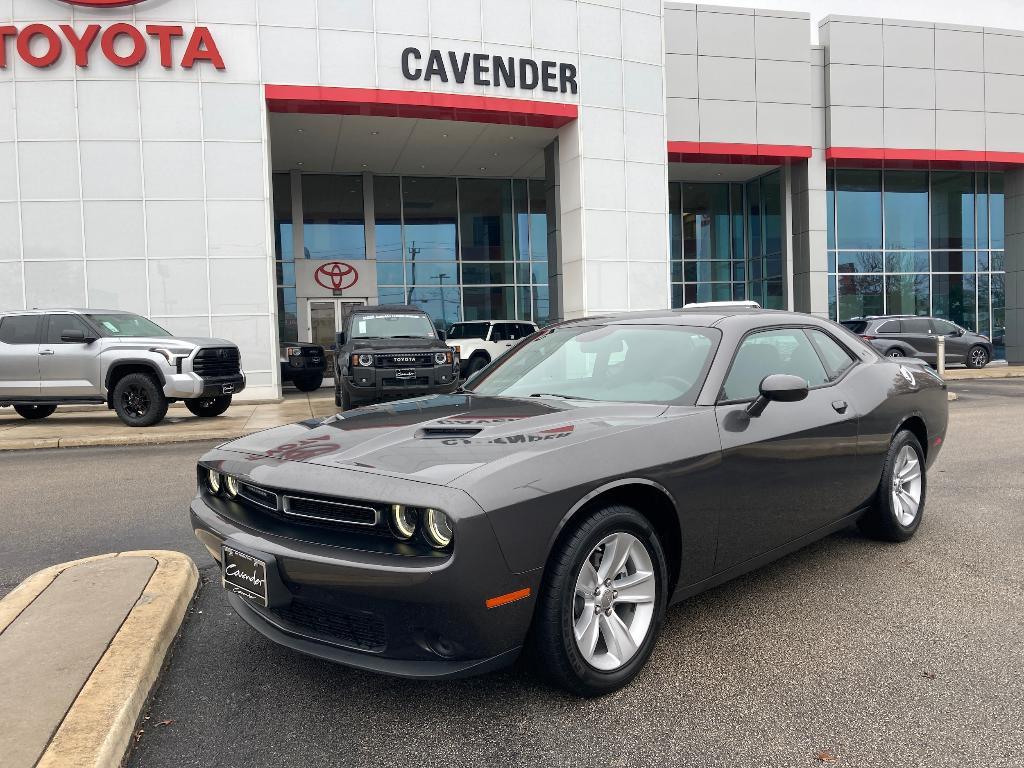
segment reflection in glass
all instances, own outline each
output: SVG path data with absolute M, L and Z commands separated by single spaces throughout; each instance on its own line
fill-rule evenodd
M 462 259 L 466 261 L 514 261 L 513 239 L 512 188 L 509 180 L 499 179 L 460 179 L 459 184 L 461 220 Z
M 907 275 L 889 276 L 885 277 L 887 309 L 887 314 L 929 315 L 930 310 L 929 277 L 926 273 L 925 274 Z
M 872 170 L 836 169 L 835 174 L 837 218 L 837 237 L 839 249 L 882 249 L 882 223 L 881 172 Z
M 365 235 L 362 180 L 361 176 L 327 175 L 303 175 L 302 180 L 305 254 L 307 258 L 331 260 L 353 260 L 365 258 Z
M 456 262 L 458 249 L 456 180 L 452 178 L 430 178 L 402 177 L 405 258 L 408 262 L 425 261 L 437 261 Z
M 976 276 L 952 274 L 947 275 L 933 274 L 932 279 L 932 312 L 934 316 L 949 320 L 971 330 L 977 329 L 977 297 Z
M 975 253 L 972 251 L 963 252 L 941 251 L 936 251 L 932 253 L 932 272 L 975 272 Z
M 881 275 L 839 275 L 838 282 L 838 309 L 840 319 L 845 320 L 850 318 L 884 314 L 884 306 Z
M 486 288 L 464 287 L 463 292 L 463 304 L 464 316 L 467 321 L 479 320 L 502 319 L 512 319 L 514 315 L 514 289 L 510 287 L 494 287 Z
M 729 259 L 731 232 L 729 217 L 729 205 L 730 201 L 728 184 L 688 184 L 682 184 L 682 206 L 683 246 L 684 258 L 693 259 Z
M 990 231 L 991 249 L 996 250 L 1003 250 L 1005 245 L 1004 230 L 1004 177 L 1002 173 L 991 173 L 989 177 L 989 186 Z
M 376 258 L 380 261 L 403 261 L 403 251 L 401 197 L 401 179 L 397 177 L 374 177 L 374 205 Z
M 885 256 L 885 271 L 891 273 L 909 273 L 928 272 L 930 268 L 929 265 L 929 255 L 928 251 L 922 251 L 918 252 L 905 252 L 887 253 Z
M 838 252 L 837 257 L 837 267 L 839 273 L 879 273 L 883 271 L 884 258 L 882 252 L 876 251 L 852 252 Z
M 903 250 L 927 249 L 929 245 L 928 215 L 928 173 L 916 171 L 885 171 L 884 211 L 885 219 L 885 245 L 886 249 Z
M 932 219 L 932 248 L 957 250 L 975 248 L 975 238 L 974 174 L 970 172 L 936 171 L 932 173 L 931 215 Z

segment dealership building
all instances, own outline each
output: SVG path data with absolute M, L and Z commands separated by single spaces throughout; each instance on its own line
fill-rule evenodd
M 278 395 L 277 340 L 328 340 L 354 304 L 413 303 L 426 309 L 440 326 L 459 320 L 520 319 L 543 323 L 591 314 L 681 306 L 692 301 L 744 299 L 839 319 L 881 313 L 933 314 L 994 337 L 999 355 L 1024 364 L 1024 30 L 1024 13 L 984 0 L 970 6 L 971 27 L 958 18 L 914 21 L 836 15 L 820 0 L 792 0 L 792 10 L 697 5 L 649 0 L 0 0 L 0 310 L 81 305 L 141 312 L 179 335 L 227 337 L 241 346 L 252 397 Z M 881 0 L 837 4 L 881 13 Z

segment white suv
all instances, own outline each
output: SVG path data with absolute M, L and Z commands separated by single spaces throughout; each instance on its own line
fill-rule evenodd
M 534 323 L 521 321 L 473 321 L 456 323 L 449 328 L 447 335 L 447 343 L 456 349 L 460 359 L 462 376 L 468 378 L 513 347 L 520 341 L 538 330 Z

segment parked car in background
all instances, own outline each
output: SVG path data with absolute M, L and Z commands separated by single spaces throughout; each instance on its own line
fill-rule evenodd
M 461 362 L 460 371 L 463 378 L 468 378 L 505 353 L 519 342 L 539 329 L 534 323 L 522 321 L 471 321 L 455 323 L 448 329 L 447 340 L 457 351 Z
M 994 347 L 992 341 L 987 337 L 965 329 L 947 320 L 930 317 L 902 315 L 886 315 L 851 319 L 841 323 L 869 343 L 883 355 L 890 357 L 911 357 L 923 360 L 934 366 L 937 365 L 937 339 L 941 336 L 945 338 L 945 360 L 947 364 L 965 363 L 969 368 L 983 369 L 994 357 Z
M 219 564 L 230 604 L 257 631 L 287 648 L 362 669 L 418 679 L 476 674 L 512 664 L 525 646 L 548 679 L 579 695 L 608 694 L 635 679 L 652 653 L 668 607 L 858 522 L 866 535 L 893 542 L 908 541 L 923 523 L 929 470 L 943 447 L 948 421 L 947 385 L 923 361 L 883 358 L 853 334 L 826 320 L 794 313 L 719 309 L 646 312 L 570 321 L 549 328 L 508 352 L 457 393 L 368 408 L 257 433 L 217 447 L 200 458 L 190 521 L 199 540 Z M 756 596 L 744 609 L 755 617 L 762 608 Z
M 169 404 L 181 399 L 192 413 L 201 417 L 218 417 L 226 411 L 235 395 L 245 388 L 246 380 L 240 366 L 240 351 L 235 344 L 221 339 L 177 337 L 144 317 L 121 311 L 81 309 L 15 312 L 0 315 L 0 407 L 11 406 L 26 419 L 41 419 L 50 416 L 60 404 L 107 404 L 128 427 L 153 426 L 165 417 Z
M 444 334 L 436 330 L 430 316 L 418 307 L 402 305 L 360 306 L 347 317 L 345 327 L 338 333 L 335 369 L 335 400 L 338 407 L 347 410 L 358 405 L 430 394 L 452 392 L 458 385 L 459 360 L 453 350 L 445 343 Z
M 322 386 L 327 363 L 324 348 L 319 345 L 301 342 L 280 342 L 280 360 L 282 383 L 291 383 L 301 392 L 313 392 Z

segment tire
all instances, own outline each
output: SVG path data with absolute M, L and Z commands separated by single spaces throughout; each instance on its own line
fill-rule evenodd
M 977 345 L 970 348 L 967 354 L 965 361 L 968 368 L 975 369 L 980 369 L 985 367 L 989 362 L 989 353 L 983 346 Z
M 155 379 L 150 375 L 142 373 L 131 373 L 119 380 L 114 389 L 113 396 L 113 407 L 121 421 L 131 427 L 147 427 L 155 425 L 165 417 L 168 407 L 168 402 Z
M 893 348 L 888 350 L 885 354 L 886 357 L 891 358 L 900 358 L 906 356 L 902 350 L 898 348 Z
M 56 405 L 15 405 L 14 410 L 24 419 L 32 421 L 45 419 L 53 414 L 56 410 Z
M 465 377 L 467 379 L 474 375 L 488 365 L 489 361 L 483 355 L 478 355 L 471 358 L 467 365 Z
M 924 514 L 927 490 L 927 474 L 924 452 L 917 438 L 910 431 L 904 430 L 897 433 L 890 446 L 876 497 L 871 508 L 859 521 L 860 529 L 870 537 L 885 541 L 902 542 L 910 539 L 918 529 Z M 896 489 L 893 477 L 898 474 L 903 478 L 901 492 Z M 911 502 L 917 497 L 917 508 L 913 510 Z
M 611 505 L 598 510 L 563 537 L 550 556 L 539 595 L 529 641 L 530 653 L 540 672 L 556 685 L 580 696 L 595 697 L 611 693 L 628 684 L 637 676 L 651 654 L 664 619 L 667 601 L 667 569 L 664 551 L 657 534 L 648 521 L 636 510 L 622 505 Z M 641 595 L 650 599 L 643 602 L 617 601 L 619 591 L 612 590 L 612 598 L 608 597 L 607 580 L 591 593 L 584 567 L 589 567 L 593 578 L 601 578 L 604 553 L 619 542 L 627 542 L 631 545 L 621 578 L 613 578 L 612 587 L 642 573 L 651 574 L 639 587 L 653 586 L 653 595 L 648 589 Z M 587 625 L 593 645 L 588 659 L 577 641 L 574 628 L 588 616 L 593 617 Z M 629 640 L 628 650 L 616 654 L 607 639 L 616 624 L 620 629 L 619 638 Z M 588 586 L 584 593 L 577 593 L 579 584 Z M 596 609 L 609 606 L 610 614 Z M 631 653 L 623 663 L 618 657 Z M 606 541 L 604 551 L 597 549 Z
M 317 390 L 323 385 L 323 374 L 313 376 L 306 376 L 297 378 L 292 381 L 295 388 L 302 392 L 312 392 Z
M 336 384 L 335 386 L 334 397 L 336 407 L 343 410 L 343 399 L 340 387 Z
M 354 405 L 350 394 L 342 387 L 340 391 L 340 401 L 339 406 L 343 412 L 353 409 Z
M 206 418 L 211 418 L 218 417 L 224 414 L 230 406 L 232 402 L 232 395 L 224 395 L 215 397 L 191 399 L 185 401 L 186 408 L 197 417 Z

